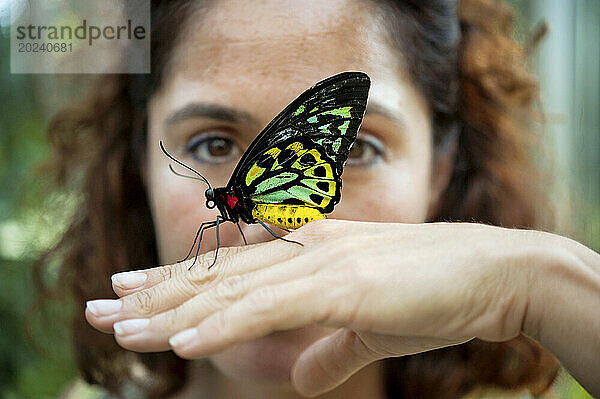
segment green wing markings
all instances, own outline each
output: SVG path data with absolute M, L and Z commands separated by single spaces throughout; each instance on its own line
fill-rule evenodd
M 337 116 L 341 116 L 345 118 L 350 118 L 352 117 L 350 111 L 352 108 L 352 106 L 346 106 L 348 107 L 343 107 L 337 108 L 330 110 L 325 111 L 321 114 L 328 114 Z
M 349 126 L 350 122 L 350 120 L 346 120 L 342 125 L 340 125 L 339 129 L 343 136 L 344 135 L 345 135 Z
M 251 198 L 253 202 L 260 203 L 273 203 L 275 204 L 282 203 L 287 200 L 296 198 L 290 194 L 283 190 L 278 190 L 267 194 L 252 196 Z
M 331 201 L 331 197 L 325 196 L 319 191 L 313 190 L 307 187 L 298 185 L 290 187 L 286 190 L 291 196 L 300 200 L 304 202 L 309 205 L 317 207 L 325 207 Z
M 253 182 L 255 180 L 261 176 L 265 171 L 270 163 L 273 162 L 275 165 L 277 162 L 277 158 L 281 151 L 278 147 L 273 147 L 264 152 L 259 160 L 255 162 L 246 174 L 245 180 L 246 186 L 250 186 Z M 273 167 L 270 168 L 273 169 Z
M 329 129 L 329 128 L 331 124 L 329 122 L 329 124 L 321 126 L 318 127 L 318 128 L 322 134 L 324 134 L 331 135 L 332 133 Z
M 284 203 L 293 204 L 299 204 L 323 210 L 329 208 L 338 194 L 339 189 L 335 174 L 335 162 L 327 148 L 337 151 L 342 143 L 342 139 L 339 135 L 323 134 L 320 138 L 307 141 L 300 141 L 292 140 L 283 145 L 275 146 L 264 152 L 262 157 L 252 166 L 246 175 L 246 182 L 251 191 L 248 196 L 255 203 L 278 204 Z M 320 128 L 335 130 L 332 128 L 335 124 L 330 123 Z M 327 145 L 322 147 L 315 143 L 319 141 Z
M 300 185 L 290 187 L 286 190 L 278 190 L 265 194 L 253 195 L 251 198 L 254 203 L 264 203 L 279 204 L 289 200 L 296 200 L 300 201 L 308 206 L 319 208 L 324 208 L 328 205 L 332 198 L 332 195 L 325 194 L 322 190 L 312 189 L 306 186 Z
M 341 137 L 337 139 L 332 143 L 332 147 L 333 149 L 336 153 L 338 152 L 342 142 L 342 138 Z
M 327 137 L 324 137 L 314 140 L 316 143 L 322 146 L 326 146 L 325 145 L 328 140 L 328 138 Z M 330 132 L 325 132 L 328 133 Z
M 352 118 L 351 112 L 352 106 L 348 106 L 346 107 L 341 107 L 321 112 L 320 114 L 314 115 L 306 119 L 310 123 L 318 123 L 317 115 L 332 115 L 350 119 Z M 342 133 L 345 134 L 350 122 L 348 119 L 340 128 L 340 130 L 344 127 Z M 315 107 L 309 112 L 311 113 L 317 111 L 319 107 Z
M 334 196 L 336 192 L 336 182 L 332 180 L 318 179 L 301 179 L 301 183 L 320 193 L 324 195 L 330 196 Z
M 274 176 L 266 179 L 258 184 L 255 189 L 254 193 L 259 194 L 290 182 L 296 179 L 299 176 L 295 173 L 289 172 L 284 172 Z
M 227 185 L 229 187 L 241 187 L 246 196 L 255 201 L 255 197 L 263 196 L 267 199 L 281 203 L 296 204 L 301 202 L 313 207 L 326 206 L 328 213 L 339 199 L 340 182 L 343 164 L 356 131 L 360 125 L 360 120 L 365 110 L 370 82 L 365 74 L 349 72 L 324 80 L 305 92 L 283 111 L 262 131 L 242 157 Z M 332 193 L 330 183 L 321 181 L 335 181 L 335 193 L 331 199 L 323 193 Z M 316 149 L 321 158 L 316 157 L 312 150 Z M 309 162 L 310 158 L 304 158 L 311 154 L 316 158 Z
M 252 201 L 256 203 L 263 203 L 278 204 L 283 203 L 288 200 L 298 200 L 308 206 L 317 207 L 326 206 L 330 199 L 329 197 L 324 196 L 319 192 L 303 186 L 293 186 L 286 190 L 279 190 L 264 194 L 252 196 Z
M 281 167 L 283 166 L 279 165 L 278 159 L 275 159 L 275 160 L 271 168 L 271 171 L 279 170 L 283 168 Z

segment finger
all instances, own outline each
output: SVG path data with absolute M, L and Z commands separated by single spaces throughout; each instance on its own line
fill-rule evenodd
M 341 384 L 364 367 L 375 361 L 389 357 L 395 357 L 414 354 L 467 342 L 472 338 L 458 339 L 449 339 L 437 337 L 425 337 L 386 335 L 367 333 L 360 333 L 347 329 L 341 329 L 335 333 L 318 341 L 305 350 L 298 358 L 292 370 L 291 380 L 298 392 L 306 396 L 315 396 L 333 389 Z M 368 341 L 363 340 L 365 336 L 369 336 Z
M 214 259 L 214 251 L 210 251 L 199 255 L 196 259 L 192 259 L 168 265 L 163 265 L 148 269 L 144 269 L 117 273 L 111 276 L 113 291 L 120 297 L 152 287 L 164 281 L 186 274 L 193 264 L 192 270 L 206 270 L 212 263 Z M 222 248 L 219 253 L 219 258 L 222 262 L 223 259 L 250 249 L 246 247 L 231 247 L 229 248 Z
M 232 305 L 207 317 L 196 327 L 185 330 L 172 337 L 169 342 L 173 350 L 184 359 L 205 356 L 221 351 L 234 344 L 254 339 L 276 331 L 292 329 L 316 323 L 322 323 L 326 325 L 338 326 L 345 321 L 344 315 L 349 316 L 350 312 L 343 309 L 343 304 L 337 302 L 332 293 L 339 291 L 326 283 L 316 275 L 276 285 L 263 286 L 253 291 Z M 335 306 L 335 312 L 331 311 Z
M 208 289 L 229 276 L 236 274 L 242 274 L 283 262 L 297 254 L 299 250 L 297 246 L 285 245 L 281 243 L 270 242 L 265 244 L 241 251 L 237 247 L 231 248 L 223 248 L 224 256 L 219 258 L 219 263 L 209 270 L 199 268 L 184 272 L 171 279 L 167 279 L 144 290 L 127 295 L 117 300 L 96 300 L 87 302 L 86 317 L 90 324 L 101 331 L 112 332 L 114 323 L 128 319 L 147 318 L 178 306 L 195 295 Z
M 173 264 L 160 266 L 149 269 L 130 272 L 117 273 L 111 277 L 113 288 L 116 294 L 122 297 L 154 286 L 168 280 L 181 276 L 187 276 L 191 272 L 207 272 L 209 266 L 213 263 L 215 256 L 215 251 L 213 250 L 198 256 L 197 260 L 191 259 Z M 220 248 L 217 263 L 209 270 L 222 269 L 224 261 L 231 257 L 245 254 L 249 257 L 267 260 L 269 256 L 276 254 L 286 257 L 293 256 L 301 251 L 301 247 L 296 245 L 293 246 L 280 240 L 275 240 L 267 242 L 237 247 Z M 237 268 L 231 271 L 239 271 Z M 190 270 L 191 265 L 195 266 Z
M 312 397 L 331 390 L 343 383 L 351 376 L 364 367 L 371 363 L 384 357 L 370 350 L 355 332 L 345 329 L 340 329 L 333 334 L 316 342 L 303 352 L 297 360 L 292 371 L 291 379 L 294 386 L 301 395 Z
M 316 271 L 319 266 L 310 261 L 309 257 L 296 257 L 290 261 L 282 263 L 267 269 L 262 269 L 241 275 L 234 275 L 229 277 L 208 289 L 194 296 L 179 306 L 150 318 L 148 323 L 136 319 L 116 323 L 114 327 L 118 343 L 126 349 L 137 351 L 158 351 L 171 349 L 167 339 L 178 332 L 198 324 L 205 318 L 230 306 L 258 287 L 286 282 L 303 277 Z
M 197 256 L 196 260 L 192 259 L 168 265 L 163 265 L 152 268 L 118 273 L 111 276 L 113 291 L 120 297 L 151 287 L 164 281 L 187 273 L 190 267 L 198 268 L 206 270 L 213 262 L 215 255 L 215 250 Z M 297 252 L 302 248 L 297 245 L 292 246 L 281 240 L 273 240 L 267 242 L 235 247 L 224 248 L 220 249 L 219 256 L 220 260 L 228 256 L 237 254 L 257 248 L 264 248 L 265 245 L 274 245 L 282 251 L 286 252 L 290 250 Z M 299 232 L 292 232 L 292 234 L 299 234 Z

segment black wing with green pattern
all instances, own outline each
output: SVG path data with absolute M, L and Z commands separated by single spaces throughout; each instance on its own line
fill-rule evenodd
M 361 72 L 344 72 L 321 81 L 303 93 L 270 122 L 252 143 L 239 162 L 227 186 L 241 189 L 245 197 L 257 203 L 275 203 L 304 205 L 317 208 L 324 213 L 329 213 L 340 199 L 341 175 L 351 146 L 355 140 L 365 112 L 370 84 L 369 76 Z
M 243 178 L 250 166 L 268 149 L 292 137 L 306 136 L 325 147 L 328 156 L 335 161 L 336 169 L 340 175 L 348 155 L 349 149 L 355 139 L 365 111 L 370 85 L 370 78 L 363 72 L 344 72 L 321 81 L 303 93 L 274 118 L 253 142 L 244 154 L 233 173 L 227 186 L 232 186 Z

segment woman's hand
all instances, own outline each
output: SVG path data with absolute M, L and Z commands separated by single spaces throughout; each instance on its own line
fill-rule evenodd
M 545 233 L 463 223 L 399 224 L 366 223 L 330 220 L 311 223 L 286 237 L 304 243 L 303 247 L 278 240 L 245 247 L 221 249 L 215 267 L 206 270 L 214 256 L 212 252 L 199 257 L 196 265 L 188 272 L 190 262 L 113 275 L 113 288 L 122 299 L 90 301 L 86 313 L 89 323 L 103 331 L 114 332 L 118 343 L 126 349 L 143 352 L 173 349 L 180 357 L 193 358 L 214 354 L 240 342 L 251 340 L 273 332 L 317 324 L 338 328 L 335 333 L 316 342 L 299 357 L 292 373 L 292 380 L 299 392 L 310 396 L 335 388 L 363 366 L 381 358 L 406 355 L 465 342 L 475 337 L 490 341 L 507 341 L 524 332 L 539 340 L 559 357 L 589 389 L 600 390 L 591 370 L 600 370 L 600 356 L 589 356 L 589 352 L 600 354 L 600 270 L 598 254 L 568 239 Z M 573 333 L 567 322 L 586 323 L 587 332 Z M 568 297 L 578 296 L 578 311 L 570 310 Z M 585 353 L 577 353 L 578 345 L 585 345 Z

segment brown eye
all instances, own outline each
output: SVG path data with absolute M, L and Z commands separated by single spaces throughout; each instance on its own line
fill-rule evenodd
M 219 157 L 226 156 L 229 154 L 232 148 L 232 144 L 230 140 L 226 140 L 221 138 L 216 138 L 208 142 L 208 151 L 211 156 Z
M 350 149 L 347 164 L 355 166 L 368 166 L 378 162 L 381 160 L 384 152 L 383 145 L 376 139 L 370 136 L 358 137 Z
M 239 155 L 240 151 L 239 147 L 229 138 L 221 136 L 197 136 L 191 140 L 187 147 L 188 152 L 198 161 L 204 163 L 209 163 L 218 164 L 231 161 Z
M 351 148 L 349 154 L 348 159 L 354 158 L 362 158 L 363 155 L 365 151 L 365 147 L 361 140 L 359 139 L 358 138 Z

